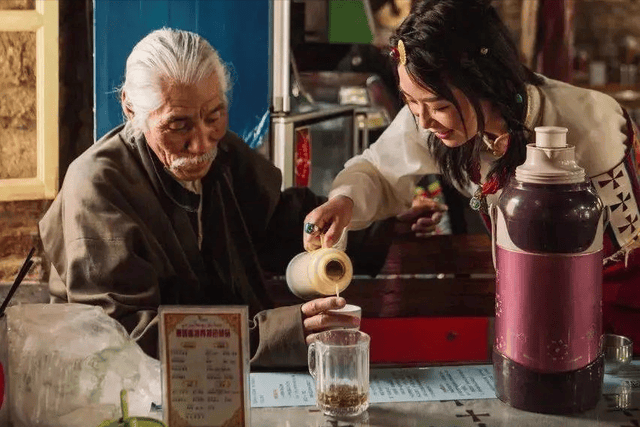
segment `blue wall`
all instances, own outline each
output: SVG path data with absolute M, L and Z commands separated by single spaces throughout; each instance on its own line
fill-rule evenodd
M 122 111 L 114 90 L 121 84 L 127 57 L 134 45 L 149 32 L 164 26 L 197 32 L 208 40 L 232 70 L 233 86 L 229 116 L 229 128 L 247 139 L 248 143 L 253 146 L 257 144 L 268 127 L 268 120 L 263 120 L 269 112 L 269 59 L 270 13 L 269 0 L 94 0 L 95 48 L 95 135 L 97 139 L 122 122 Z M 265 127 L 257 129 L 261 120 Z

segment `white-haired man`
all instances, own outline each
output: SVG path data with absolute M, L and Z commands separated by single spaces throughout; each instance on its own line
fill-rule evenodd
M 122 323 L 148 354 L 157 355 L 157 309 L 160 304 L 204 305 L 247 304 L 252 314 L 252 364 L 263 366 L 289 366 L 306 364 L 306 345 L 317 331 L 333 326 L 356 326 L 359 319 L 325 314 L 326 310 L 343 306 L 345 299 L 333 297 L 312 300 L 302 305 L 270 309 L 270 300 L 264 288 L 262 268 L 273 267 L 274 272 L 303 248 L 299 235 L 305 215 L 323 200 L 304 189 L 281 190 L 281 172 L 227 129 L 227 96 L 230 76 L 215 50 L 199 34 L 164 28 L 150 33 L 135 46 L 127 60 L 125 80 L 120 92 L 126 122 L 111 131 L 71 164 L 59 195 L 39 224 L 46 255 L 52 263 L 50 289 L 52 301 L 97 304 Z

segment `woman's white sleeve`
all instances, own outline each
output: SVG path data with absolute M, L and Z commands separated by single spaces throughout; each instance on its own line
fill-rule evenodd
M 354 209 L 350 229 L 359 229 L 368 226 L 371 222 L 396 215 L 410 207 L 416 182 L 425 174 L 437 174 L 439 170 L 426 144 L 426 131 L 420 131 L 414 117 L 406 105 L 376 142 L 375 142 L 361 154 L 347 161 L 343 170 L 338 174 L 333 183 L 329 199 L 342 194 L 354 200 Z

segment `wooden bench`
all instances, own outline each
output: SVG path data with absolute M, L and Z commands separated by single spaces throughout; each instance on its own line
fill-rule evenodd
M 485 234 L 459 235 L 438 235 L 425 239 L 418 239 L 411 234 L 397 235 L 387 253 L 383 268 L 376 277 L 356 275 L 348 288 L 341 294 L 349 303 L 361 306 L 362 312 L 361 329 L 371 335 L 371 363 L 407 363 L 475 361 L 483 362 L 489 360 L 493 333 L 495 274 L 492 261 L 490 238 Z M 289 292 L 286 284 L 281 280 L 270 280 L 268 286 L 277 306 L 301 303 L 300 299 Z

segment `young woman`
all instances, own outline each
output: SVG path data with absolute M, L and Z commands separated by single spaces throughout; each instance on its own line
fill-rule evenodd
M 638 179 L 640 147 L 634 125 L 626 113 L 613 98 L 598 92 L 576 87 L 535 74 L 521 64 L 508 30 L 488 0 L 425 0 L 417 5 L 391 38 L 392 56 L 397 66 L 398 83 L 406 105 L 381 137 L 361 155 L 349 160 L 334 182 L 329 201 L 309 214 L 304 222 L 317 226 L 305 228 L 313 233 L 304 233 L 305 247 L 310 250 L 321 246 L 318 230 L 327 230 L 322 241 L 330 247 L 346 227 L 357 230 L 378 219 L 400 214 L 411 205 L 415 182 L 425 174 L 440 173 L 472 201 L 472 207 L 482 212 L 488 204 L 496 203 L 501 190 L 526 158 L 526 144 L 533 142 L 533 129 L 538 126 L 559 126 L 568 128 L 567 142 L 575 147 L 577 161 L 610 211 L 610 221 L 605 234 L 604 316 L 606 329 L 636 338 L 636 352 L 640 352 L 640 253 L 640 183 Z M 433 222 L 431 217 L 416 219 L 413 228 L 417 231 Z

